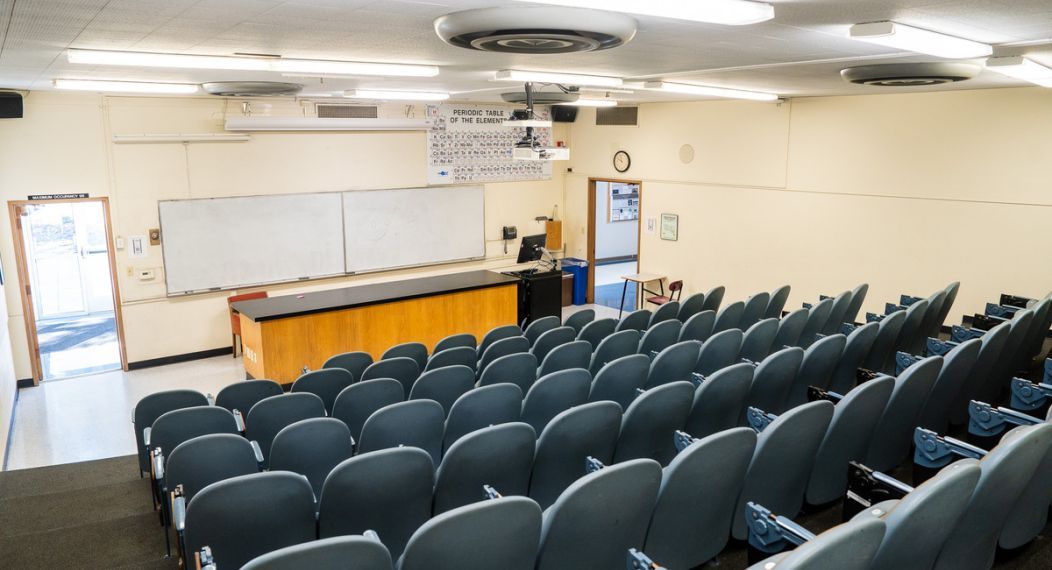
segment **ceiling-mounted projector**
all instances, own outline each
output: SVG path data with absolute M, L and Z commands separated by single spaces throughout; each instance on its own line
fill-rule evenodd
M 437 35 L 445 42 L 456 47 L 484 51 L 525 54 L 554 54 L 602 50 L 617 47 L 631 41 L 636 32 L 636 20 L 620 13 L 578 8 L 529 6 L 531 7 L 504 7 L 475 9 L 452 13 L 436 19 L 434 25 Z

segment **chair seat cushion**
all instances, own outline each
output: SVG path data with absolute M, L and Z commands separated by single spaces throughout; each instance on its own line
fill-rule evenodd
M 647 298 L 647 302 L 659 305 L 667 304 L 671 299 L 667 296 L 655 296 Z

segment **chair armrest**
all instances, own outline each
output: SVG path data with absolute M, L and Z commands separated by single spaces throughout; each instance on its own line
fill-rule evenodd
M 211 393 L 207 393 L 206 396 L 207 401 L 209 406 L 215 406 L 215 398 Z
M 165 464 L 163 452 L 159 446 L 151 451 L 151 477 L 153 480 L 158 482 L 164 479 L 164 468 Z
M 185 497 L 183 494 L 182 486 L 180 484 L 175 490 L 170 493 L 170 498 L 173 524 L 177 532 L 181 533 L 185 529 L 186 507 Z
M 151 439 L 151 435 L 152 427 L 147 427 L 143 429 L 143 442 L 146 447 L 149 448 Z
M 204 546 L 201 550 L 195 553 L 195 562 L 197 570 L 216 570 L 217 567 L 213 559 L 211 548 L 208 546 Z
M 238 431 L 243 434 L 246 429 L 244 418 L 240 410 L 234 408 L 233 413 Z
M 667 570 L 666 568 L 655 562 L 644 553 L 634 548 L 629 548 L 627 555 L 627 570 Z
M 257 462 L 262 466 L 264 462 L 264 457 L 260 446 L 257 441 L 250 441 L 250 446 L 251 444 Z
M 381 542 L 380 538 L 377 532 L 373 530 L 367 530 L 362 533 L 364 538 L 378 542 Z

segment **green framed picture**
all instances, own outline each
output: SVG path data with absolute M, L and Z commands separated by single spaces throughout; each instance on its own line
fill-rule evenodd
M 678 215 L 675 214 L 661 213 L 660 234 L 661 240 L 678 241 Z

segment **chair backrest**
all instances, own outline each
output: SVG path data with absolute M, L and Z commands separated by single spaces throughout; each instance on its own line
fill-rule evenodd
M 406 342 L 389 347 L 381 356 L 381 360 L 404 357 L 413 359 L 417 364 L 420 371 L 426 366 L 428 358 L 428 349 L 423 343 L 417 342 Z
M 262 400 L 253 406 L 245 419 L 246 437 L 258 443 L 264 455 L 264 466 L 269 465 L 269 456 L 272 443 L 275 437 L 284 427 L 305 419 L 325 417 L 325 407 L 320 397 L 312 393 L 302 392 L 269 397 Z
M 478 386 L 486 386 L 501 383 L 512 383 L 519 386 L 525 392 L 536 382 L 539 362 L 534 355 L 527 352 L 518 352 L 499 357 L 489 364 L 479 377 Z
M 637 395 L 637 391 L 645 386 L 651 360 L 646 356 L 638 353 L 616 359 L 603 366 L 594 377 L 588 399 L 591 402 L 609 400 L 617 403 L 626 410 Z
M 716 317 L 713 332 L 714 334 L 733 329 L 740 329 L 742 317 L 744 313 L 745 305 L 743 301 L 736 301 L 724 307 L 719 312 Z
M 309 568 L 313 570 L 341 570 L 347 568 L 348 560 L 353 560 L 355 570 L 392 570 L 392 557 L 386 546 L 377 540 L 361 536 L 339 536 L 287 547 L 258 556 L 241 568 L 245 570 L 296 570 L 302 568 Z
M 851 299 L 848 305 L 848 308 L 843 318 L 844 322 L 851 323 L 857 322 L 857 318 L 868 293 L 869 286 L 866 282 L 857 286 L 851 293 Z
M 291 388 L 292 393 L 306 392 L 314 394 L 321 398 L 325 406 L 326 412 L 331 414 L 336 398 L 344 389 L 354 383 L 354 376 L 348 371 L 341 368 L 324 368 L 303 374 L 296 379 Z
M 401 446 L 413 446 L 428 452 L 431 456 L 434 464 L 438 464 L 441 457 L 445 415 L 441 405 L 431 400 L 415 400 L 392 404 L 379 409 L 368 418 L 363 426 L 357 449 L 359 453 Z
M 223 388 L 216 394 L 215 405 L 233 411 L 237 410 L 244 414 L 256 403 L 264 398 L 282 394 L 283 390 L 280 384 L 272 380 L 261 379 L 241 381 L 231 384 Z
M 747 401 L 748 406 L 756 407 L 770 413 L 780 413 L 786 409 L 789 396 L 799 371 L 805 352 L 801 347 L 791 347 L 774 352 L 765 359 L 756 367 Z
M 830 390 L 844 395 L 857 384 L 857 371 L 862 365 L 864 360 L 869 353 L 878 334 L 879 324 L 874 322 L 857 327 L 848 335 L 844 350 L 834 369 L 829 385 Z
M 975 364 L 970 371 L 960 392 L 954 401 L 950 410 L 950 420 L 953 425 L 960 425 L 968 420 L 967 406 L 970 400 L 974 399 L 990 403 L 988 396 L 995 393 L 999 387 L 992 373 L 997 361 L 1007 342 L 1010 330 L 1010 323 L 1003 323 L 992 328 L 980 338 L 981 344 L 980 351 Z
M 885 533 L 885 524 L 878 518 L 862 518 L 841 524 L 826 531 L 809 541 L 789 552 L 758 563 L 755 567 L 767 570 L 823 570 L 834 568 L 841 570 L 866 570 L 879 567 L 870 565 Z
M 649 389 L 656 386 L 677 381 L 690 381 L 690 374 L 694 371 L 700 352 L 701 343 L 694 341 L 683 341 L 672 345 L 660 351 L 650 364 L 645 387 Z
M 681 322 L 687 322 L 690 318 L 704 310 L 705 296 L 703 293 L 696 293 L 689 296 L 684 300 L 681 303 L 677 317 Z
M 362 376 L 362 380 L 368 380 L 378 378 L 393 378 L 402 383 L 405 395 L 411 393 L 412 386 L 420 374 L 421 367 L 416 360 L 406 357 L 393 357 L 388 359 L 380 360 L 367 367 Z
M 683 430 L 695 437 L 699 438 L 737 426 L 745 411 L 746 400 L 752 383 L 755 367 L 746 363 L 740 363 L 722 369 L 707 377 L 695 390 L 690 413 Z
M 478 364 L 477 353 L 474 347 L 460 346 L 446 349 L 440 352 L 436 352 L 430 357 L 427 364 L 424 369 L 425 372 L 448 366 L 460 365 L 469 367 L 474 373 Z
M 522 353 L 526 353 L 531 354 L 529 342 L 525 337 L 519 336 L 515 336 L 498 340 L 494 342 L 482 353 L 477 370 L 480 377 L 484 374 L 486 370 L 492 363 L 501 358 L 510 355 Z
M 702 310 L 710 310 L 714 312 L 718 312 L 725 294 L 726 290 L 724 286 L 716 286 L 708 291 L 705 295 L 704 302 Z
M 533 344 L 530 352 L 537 358 L 539 362 L 543 362 L 546 355 L 558 346 L 571 342 L 576 339 L 577 333 L 572 327 L 558 326 L 541 334 Z
M 680 341 L 693 340 L 700 342 L 706 341 L 712 334 L 715 324 L 716 313 L 712 311 L 703 311 L 693 315 L 685 321 L 681 329 L 679 339 Z
M 786 347 L 797 346 L 804 328 L 807 323 L 810 311 L 802 308 L 792 312 L 779 320 L 779 326 L 771 350 L 774 351 L 780 350 Z
M 770 300 L 763 316 L 765 318 L 771 318 L 780 319 L 783 310 L 788 300 L 791 289 L 791 285 L 783 285 L 771 293 Z
M 319 501 L 318 529 L 320 538 L 363 533 L 367 530 L 375 531 L 394 556 L 399 556 L 413 532 L 431 517 L 432 502 L 435 472 L 431 457 L 426 451 L 413 447 L 396 447 L 358 455 L 346 460 L 335 467 L 324 482 Z
M 579 368 L 587 370 L 592 354 L 591 345 L 585 341 L 572 341 L 556 347 L 546 355 L 538 370 L 538 376 L 544 376 L 558 371 Z
M 834 334 L 820 339 L 815 342 L 806 350 L 797 375 L 790 391 L 787 406 L 793 407 L 807 402 L 807 390 L 809 385 L 828 390 L 833 372 L 846 346 L 846 337 L 841 334 Z
M 133 411 L 133 429 L 135 433 L 136 443 L 140 472 L 150 472 L 149 456 L 144 444 L 143 433 L 146 427 L 151 427 L 155 420 L 165 413 L 174 410 L 196 406 L 208 406 L 208 400 L 204 394 L 193 390 L 180 389 L 159 392 L 145 396 L 137 403 Z
M 730 329 L 715 334 L 702 344 L 696 366 L 694 371 L 704 376 L 731 365 L 737 361 L 744 335 L 740 329 Z
M 816 335 L 821 333 L 832 312 L 834 301 L 831 297 L 818 302 L 809 309 L 808 318 L 801 332 L 800 337 L 796 344 L 805 349 L 817 340 Z
M 747 502 L 757 503 L 776 513 L 798 513 L 803 503 L 808 480 L 818 448 L 831 420 L 834 405 L 827 401 L 815 401 L 795 408 L 780 415 L 759 434 L 756 446 L 734 514 L 732 537 L 743 541 L 748 535 L 745 508 Z
M 648 326 L 651 327 L 659 323 L 677 319 L 681 304 L 677 301 L 671 300 L 657 307 L 653 312 Z
M 940 355 L 926 358 L 910 367 L 896 378 L 894 389 L 875 431 L 866 459 L 865 464 L 875 470 L 889 471 L 906 459 L 909 453 L 920 412 L 942 367 L 943 359 Z
M 532 347 L 542 334 L 556 328 L 563 326 L 558 316 L 547 316 L 535 320 L 528 325 L 523 332 L 523 336 L 529 341 Z
M 882 372 L 886 370 L 889 361 L 894 362 L 895 343 L 903 327 L 906 317 L 906 310 L 901 310 L 892 313 L 883 318 L 879 323 L 877 335 L 869 353 L 863 363 L 863 367 L 874 372 Z
M 657 497 L 662 475 L 660 466 L 652 460 L 638 459 L 610 466 L 582 477 L 570 485 L 544 514 L 544 529 L 536 564 L 536 570 L 589 569 L 612 569 L 624 566 L 628 549 L 642 545 Z
M 359 381 L 363 379 L 363 375 L 365 371 L 373 362 L 371 354 L 361 351 L 353 351 L 335 355 L 327 359 L 323 364 L 322 368 L 341 368 L 351 373 L 355 381 Z
M 674 444 L 674 432 L 683 428 L 692 406 L 695 387 L 689 382 L 674 382 L 650 389 L 633 401 L 625 411 L 614 458 L 617 463 L 638 458 L 650 458 L 664 465 L 673 458 L 676 452 Z
M 1034 311 L 1029 309 L 1018 312 L 1012 317 L 1007 342 L 996 364 L 992 375 L 996 383 L 1002 388 L 1007 385 L 1019 366 L 1022 355 L 1025 351 L 1025 339 L 1034 316 Z
M 1052 487 L 1048 484 L 1052 476 L 1052 447 L 1050 447 L 1037 467 L 1033 475 L 1013 507 L 1001 530 L 998 543 L 1001 548 L 1009 550 L 1019 549 L 1037 538 L 1043 531 L 1048 522 L 1049 506 L 1052 501 Z M 1045 415 L 1045 423 L 1052 421 L 1052 409 Z
M 541 510 L 535 502 L 525 497 L 503 497 L 465 506 L 439 515 L 426 522 L 412 535 L 398 564 L 398 570 L 453 570 L 495 568 L 506 570 L 533 570 L 538 551 L 542 520 Z
M 166 455 L 165 482 L 167 487 L 174 490 L 175 486 L 182 485 L 185 499 L 189 501 L 202 489 L 215 482 L 238 476 L 260 472 L 253 448 L 248 440 L 238 435 L 222 433 L 199 436 L 181 443 Z
M 885 522 L 886 532 L 874 559 L 872 568 L 931 568 L 946 539 L 955 526 L 966 508 L 981 475 L 981 469 L 975 459 L 963 459 L 943 468 L 936 475 L 908 493 L 904 498 L 887 506 L 878 505 L 872 510 L 859 513 L 858 518 L 878 516 Z
M 589 342 L 592 346 L 594 350 L 599 345 L 601 341 L 615 332 L 618 321 L 613 318 L 602 318 L 590 322 L 584 325 L 577 335 L 577 340 L 583 340 Z
M 852 297 L 851 291 L 846 291 L 835 297 L 833 304 L 825 324 L 821 329 L 821 333 L 825 335 L 832 335 L 840 332 L 842 326 L 845 322 L 845 317 L 849 307 Z
M 356 383 L 344 389 L 336 398 L 331 416 L 344 422 L 348 427 L 352 435 L 356 440 L 360 438 L 362 428 L 367 420 L 373 413 L 382 408 L 405 400 L 404 388 L 400 382 L 394 379 L 379 378 Z
M 270 469 L 277 471 L 289 471 L 306 476 L 311 485 L 316 497 L 320 497 L 325 480 L 334 467 L 354 454 L 354 448 L 349 430 L 344 422 L 331 418 L 314 418 L 297 422 L 284 428 L 275 436 L 270 453 Z
M 477 348 L 478 342 L 474 334 L 466 333 L 459 333 L 444 337 L 437 342 L 432 353 L 433 355 L 452 348 L 465 347 L 473 349 Z
M 648 529 L 644 550 L 648 556 L 669 568 L 695 568 L 715 558 L 729 542 L 733 512 L 757 439 L 754 431 L 749 428 L 734 428 L 699 439 L 678 453 L 668 466 L 664 468 L 659 494 Z
M 625 315 L 616 326 L 615 331 L 632 330 L 643 331 L 648 327 L 652 313 L 646 309 L 640 309 Z
M 609 400 L 584 404 L 565 410 L 554 417 L 539 435 L 528 494 L 544 508 L 549 507 L 570 484 L 586 474 L 585 458 L 592 457 L 606 464 L 612 462 L 622 418 L 622 408 Z
M 448 449 L 456 441 L 468 433 L 488 426 L 520 421 L 523 394 L 519 386 L 509 383 L 500 383 L 477 388 L 466 393 L 454 403 L 446 420 L 443 448 Z
M 766 292 L 762 292 L 750 296 L 745 302 L 742 315 L 739 321 L 737 328 L 746 330 L 764 317 L 765 313 L 770 302 L 771 294 Z
M 233 303 L 241 301 L 254 300 L 268 297 L 267 291 L 259 291 L 230 296 L 227 298 L 229 317 L 231 324 L 232 334 L 241 335 L 240 315 L 235 313 L 232 307 Z
M 932 325 L 932 329 L 928 332 L 929 336 L 936 336 L 941 330 L 941 328 L 945 322 L 948 315 L 953 306 L 960 288 L 960 282 L 954 281 L 945 288 L 946 296 L 937 316 L 936 320 Z
M 564 320 L 563 325 L 572 327 L 580 334 L 584 327 L 595 320 L 596 314 L 594 309 L 582 309 L 584 310 L 579 310 L 572 314 Z
M 539 434 L 555 416 L 570 408 L 587 402 L 592 380 L 591 376 L 586 369 L 577 368 L 558 371 L 541 377 L 528 391 L 522 403 L 521 421 L 527 423 Z
M 478 348 L 478 353 L 480 358 L 492 344 L 500 340 L 513 337 L 522 336 L 523 332 L 517 325 L 503 325 L 494 328 L 487 332 L 479 343 Z
M 459 365 L 452 365 L 424 372 L 414 385 L 409 400 L 428 399 L 438 402 L 442 406 L 446 415 L 455 401 L 461 396 L 473 388 L 475 384 L 475 372 L 467 366 Z
M 682 325 L 680 321 L 673 319 L 662 321 L 652 325 L 643 335 L 638 346 L 638 352 L 645 354 L 649 354 L 652 352 L 659 352 L 677 342 Z
M 843 497 L 847 489 L 848 477 L 848 463 L 852 461 L 863 461 L 878 422 L 886 406 L 894 387 L 894 379 L 883 375 L 858 386 L 845 394 L 843 399 L 835 404 L 833 416 L 819 447 L 808 483 L 806 494 L 807 504 L 824 505 Z
M 483 428 L 467 434 L 459 439 L 447 449 L 437 471 L 433 511 L 435 515 L 469 504 L 485 500 L 484 485 L 489 485 L 505 496 L 527 494 L 536 445 L 536 433 L 527 423 L 513 422 Z
M 937 339 L 937 334 L 933 335 L 932 332 L 948 293 L 944 290 L 939 290 L 933 294 L 927 299 L 929 304 L 923 316 L 917 332 L 913 337 L 911 344 L 907 347 L 910 353 L 917 355 L 923 354 L 925 347 L 927 338 L 934 335 Z
M 641 336 L 639 331 L 632 329 L 616 332 L 604 338 L 594 350 L 589 367 L 590 372 L 595 375 L 607 364 L 625 356 L 636 354 Z
M 1047 453 L 1052 439 L 1052 422 L 1017 428 L 1004 436 L 999 444 L 978 463 L 982 473 L 966 508 L 947 538 L 933 568 L 941 570 L 968 568 L 992 568 L 999 536 L 1016 503 Z
M 958 345 L 945 355 L 943 365 L 918 418 L 918 425 L 939 433 L 946 433 L 948 427 L 951 407 L 958 399 L 968 375 L 976 364 L 982 343 L 981 339 L 972 339 Z
M 752 325 L 745 331 L 738 357 L 758 362 L 765 358 L 771 351 L 779 326 L 779 321 L 774 318 L 768 318 L 759 321 Z
M 1044 297 L 1034 308 L 1034 316 L 1032 320 L 1024 342 L 1023 360 L 1019 365 L 1020 369 L 1028 367 L 1030 359 L 1038 355 L 1042 348 L 1049 329 L 1049 314 L 1052 309 L 1052 297 Z
M 315 523 L 315 499 L 309 482 L 304 476 L 282 471 L 274 471 L 234 477 L 214 483 L 199 492 L 187 506 L 185 519 L 184 560 L 193 560 L 193 554 L 206 546 L 211 547 L 216 565 L 221 568 L 239 568 L 259 555 L 285 547 L 314 540 L 316 536 Z
M 240 434 L 237 423 L 232 413 L 224 408 L 212 406 L 198 406 L 165 412 L 152 424 L 150 448 L 160 448 L 166 456 L 182 443 L 200 436 L 212 434 L 227 434 L 236 435 Z
M 913 347 L 914 339 L 922 333 L 921 329 L 924 317 L 929 307 L 929 301 L 925 299 L 916 302 L 906 308 L 906 318 L 895 344 L 895 352 L 902 351 L 912 353 L 910 349 Z M 894 353 L 892 353 L 891 360 L 894 361 Z

